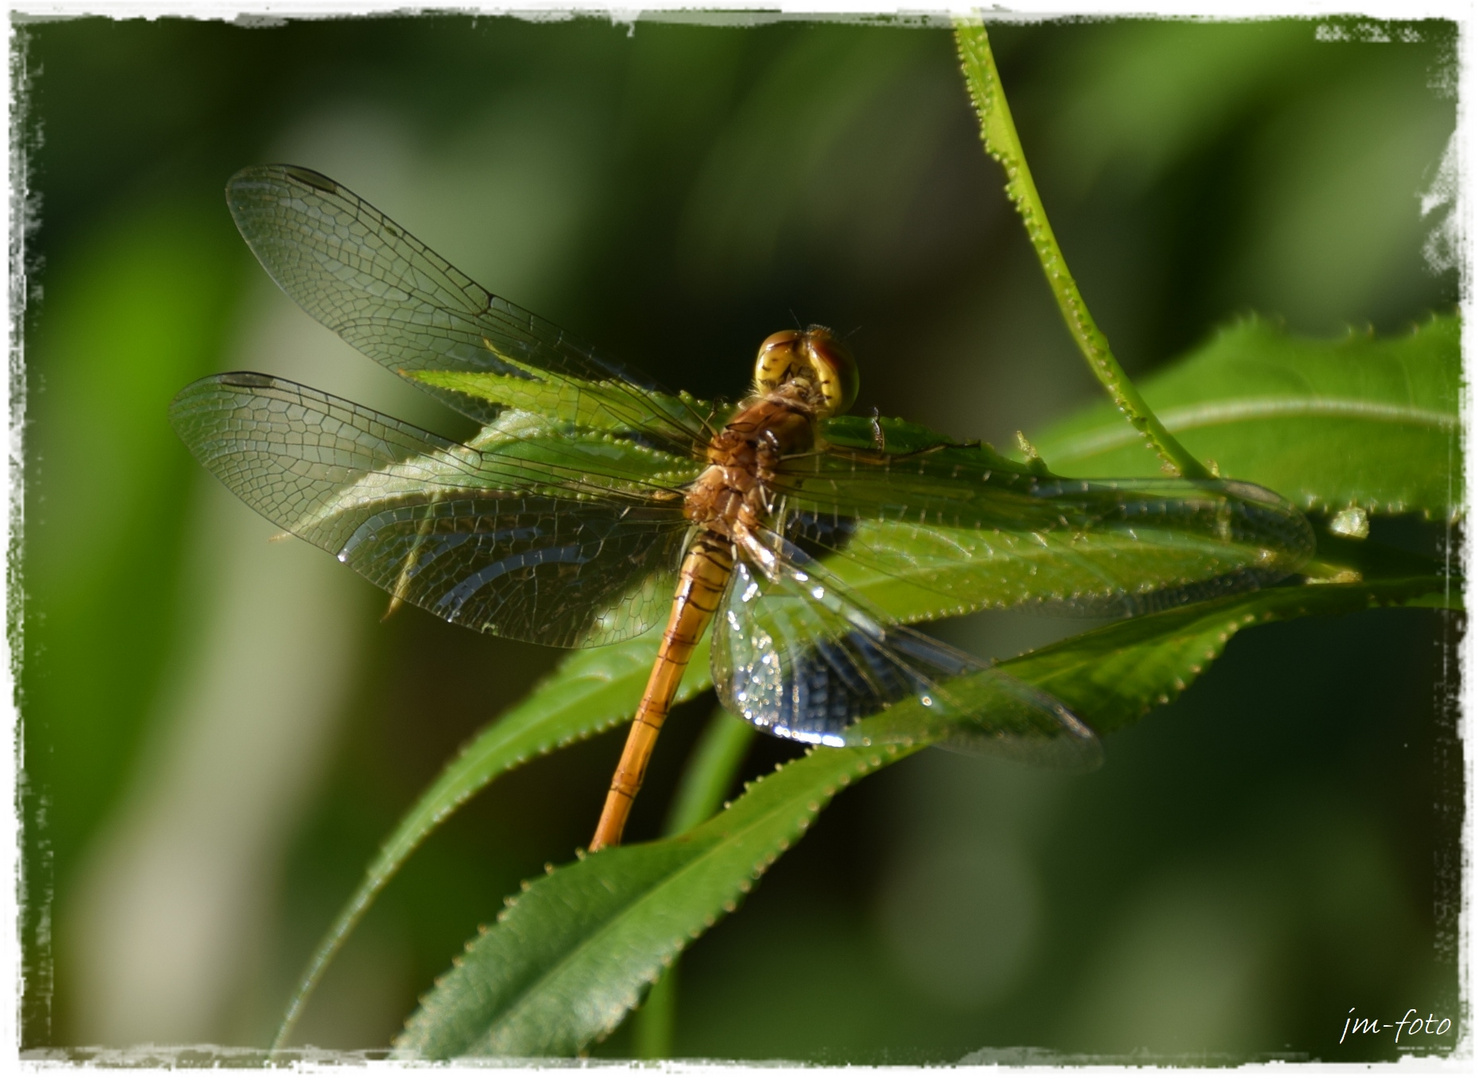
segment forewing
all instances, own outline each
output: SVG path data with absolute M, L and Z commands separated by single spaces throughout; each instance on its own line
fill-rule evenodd
M 665 611 L 687 524 L 672 493 L 624 474 L 599 484 L 598 455 L 582 463 L 578 445 L 567 440 L 556 455 L 544 454 L 558 439 L 515 441 L 505 453 L 463 446 L 342 399 L 270 376 L 239 373 L 202 379 L 183 390 L 170 407 L 173 426 L 203 465 L 246 503 L 280 527 L 329 551 L 380 587 L 449 621 L 500 636 L 557 646 L 586 646 L 621 640 L 647 629 Z
M 894 624 L 850 593 L 824 568 L 778 536 L 741 538 L 740 555 L 715 626 L 712 657 L 716 688 L 725 707 L 763 730 L 798 741 L 835 745 L 941 738 L 946 746 L 1065 767 L 1092 768 L 1101 756 L 1097 738 L 1062 703 L 977 659 L 914 630 Z
M 243 169 L 227 183 L 227 201 L 243 237 L 276 283 L 311 315 L 362 352 L 467 415 L 488 424 L 505 406 L 545 414 L 590 428 L 643 435 L 656 443 L 686 451 L 696 442 L 706 442 L 714 409 L 691 399 L 667 395 L 629 375 L 570 338 L 556 326 L 487 291 L 350 190 L 313 171 L 294 166 L 272 165 Z
M 988 607 L 1036 603 L 1078 614 L 1111 615 L 1136 613 L 1274 582 L 1298 570 L 1313 552 L 1313 535 L 1303 515 L 1275 494 L 1245 482 L 1162 478 L 1078 482 L 1028 470 L 983 448 L 952 446 L 929 452 L 889 456 L 839 448 L 786 460 L 772 486 L 786 510 L 785 534 L 818 556 L 838 552 L 847 557 L 828 561 L 845 585 L 865 590 L 890 611 L 909 611 L 912 618 L 930 618 Z

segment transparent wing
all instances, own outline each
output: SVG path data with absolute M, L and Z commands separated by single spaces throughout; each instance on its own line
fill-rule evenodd
M 202 464 L 247 504 L 280 527 L 330 552 L 380 587 L 453 623 L 501 636 L 557 646 L 588 646 L 620 640 L 646 630 L 666 611 L 687 525 L 673 491 L 635 479 L 633 469 L 605 479 L 570 440 L 524 438 L 502 452 L 463 446 L 340 398 L 269 376 L 236 372 L 208 378 L 186 387 L 171 404 L 171 423 Z
M 716 687 L 725 706 L 757 727 L 790 739 L 828 745 L 912 741 L 944 732 L 944 744 L 956 749 L 991 753 L 1060 767 L 1089 768 L 1099 763 L 1100 749 L 1096 737 L 1061 702 L 977 659 L 907 627 L 896 626 L 849 592 L 823 567 L 777 535 L 739 537 L 741 555 L 715 624 L 712 658 Z
M 1314 537 L 1303 515 L 1275 494 L 1246 482 L 1165 478 L 1077 481 L 1031 472 L 980 447 L 941 447 L 939 451 L 891 456 L 836 449 L 786 460 L 772 485 L 786 511 L 785 534 L 818 556 L 838 551 L 847 557 L 831 563 L 845 585 L 883 589 L 889 610 L 909 610 L 922 619 L 990 607 L 1034 603 L 1087 615 L 1132 614 L 1270 583 L 1297 571 L 1314 551 Z
M 366 355 L 485 425 L 506 406 L 541 413 L 588 427 L 646 435 L 655 442 L 685 451 L 708 440 L 714 408 L 644 385 L 546 321 L 488 292 L 365 201 L 327 177 L 299 166 L 274 165 L 246 168 L 229 180 L 226 198 L 239 230 L 268 273 L 307 312 Z

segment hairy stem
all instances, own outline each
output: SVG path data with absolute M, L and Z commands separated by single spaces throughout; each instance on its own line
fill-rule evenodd
M 980 123 L 982 138 L 987 152 L 1002 165 L 1007 175 L 1006 194 L 1023 220 L 1031 242 L 1071 334 L 1094 373 L 1126 419 L 1169 468 L 1188 478 L 1208 478 L 1208 470 L 1168 432 L 1148 407 L 1109 349 L 1108 342 L 1093 320 L 1062 255 L 1035 186 L 1013 122 L 983 22 L 963 19 L 954 23 L 957 46 L 968 89 Z

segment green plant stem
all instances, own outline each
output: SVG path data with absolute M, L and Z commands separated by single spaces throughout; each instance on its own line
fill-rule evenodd
M 699 825 L 719 811 L 726 795 L 732 789 L 734 778 L 753 740 L 755 729 L 720 708 L 715 711 L 689 761 L 665 822 L 664 833 L 669 836 L 677 835 Z
M 755 734 L 755 729 L 719 709 L 710 721 L 685 769 L 679 790 L 670 807 L 664 831 L 666 836 L 676 836 L 703 822 L 719 811 Z M 671 1058 L 677 1005 L 677 966 L 675 962 L 653 986 L 642 1006 L 633 1019 L 635 1057 L 650 1060 Z
M 963 19 L 954 23 L 957 47 L 970 95 L 978 116 L 986 152 L 1002 165 L 1007 175 L 1006 193 L 1022 219 L 1067 326 L 1090 367 L 1126 419 L 1170 468 L 1188 478 L 1208 478 L 1210 472 L 1169 433 L 1148 407 L 1111 352 L 1108 342 L 1093 320 L 1062 255 L 1035 186 L 1012 119 L 983 22 Z
M 676 959 L 651 988 L 642 1004 L 633 1017 L 633 1054 L 638 1060 L 666 1060 L 671 1058 L 676 1021 L 678 967 Z

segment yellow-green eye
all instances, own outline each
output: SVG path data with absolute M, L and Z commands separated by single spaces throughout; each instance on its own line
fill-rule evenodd
M 850 351 L 824 327 L 815 325 L 804 331 L 781 331 L 765 339 L 758 352 L 755 370 L 756 392 L 767 393 L 790 381 L 805 379 L 813 385 L 818 417 L 825 418 L 845 412 L 855 402 L 859 388 L 859 378 L 855 361 Z

